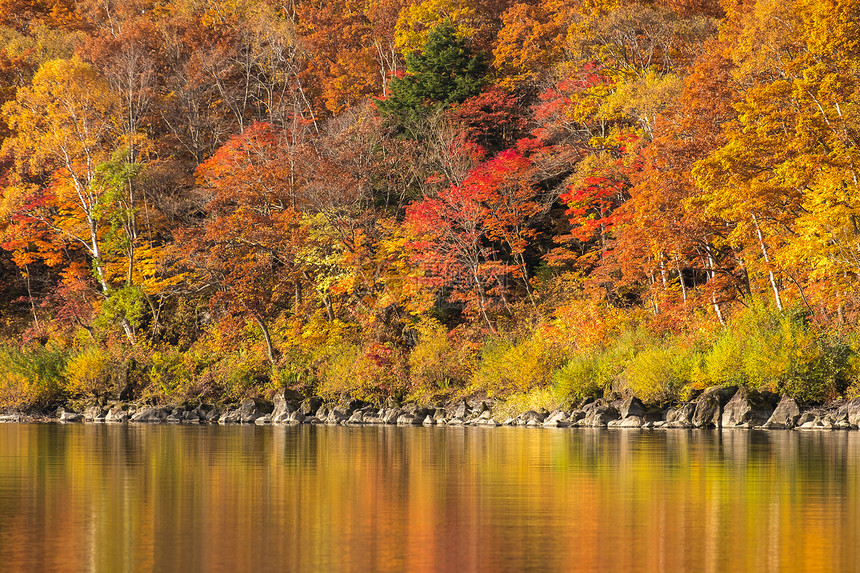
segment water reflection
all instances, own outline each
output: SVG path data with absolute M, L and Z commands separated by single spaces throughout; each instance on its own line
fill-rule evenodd
M 860 436 L 857 432 L 657 431 L 291 427 L 208 427 L 69 425 L 0 425 L 0 569 L 7 571 L 261 571 L 620 571 L 831 571 L 856 569 L 860 536 Z

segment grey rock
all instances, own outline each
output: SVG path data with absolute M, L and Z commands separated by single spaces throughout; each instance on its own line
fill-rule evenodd
M 420 425 L 422 424 L 422 420 L 409 413 L 405 413 L 398 417 L 396 422 L 398 426 L 405 426 Z
M 163 409 L 151 406 L 144 406 L 140 408 L 131 416 L 130 421 L 140 423 L 159 423 L 165 421 L 167 414 Z
M 297 424 L 304 423 L 307 419 L 304 413 L 300 410 L 296 410 L 289 415 L 288 423 L 293 424 Z
M 336 425 L 341 424 L 345 422 L 349 419 L 349 415 L 347 411 L 343 408 L 339 407 L 335 407 L 330 411 L 328 415 L 324 420 L 325 423 L 331 425 Z
M 299 410 L 306 416 L 310 414 L 315 413 L 323 406 L 322 400 L 318 397 L 311 397 L 304 400 L 300 405 Z
M 59 421 L 63 423 L 82 422 L 84 418 L 82 414 L 78 413 L 68 410 L 63 410 L 59 417 Z
M 612 420 L 607 423 L 607 427 L 612 428 L 641 428 L 645 422 L 643 418 L 638 416 L 627 416 L 629 417 Z
M 121 407 L 117 405 L 110 409 L 105 417 L 105 422 L 110 423 L 122 423 L 128 421 L 129 417 L 128 412 Z
M 722 423 L 722 416 L 724 407 L 737 392 L 738 386 L 732 386 L 722 387 L 718 386 L 707 389 L 694 400 L 696 408 L 690 420 L 693 427 L 699 428 L 720 427 Z
M 100 406 L 96 405 L 90 405 L 84 410 L 83 417 L 84 421 L 93 422 L 103 422 L 105 419 L 105 412 Z
M 741 387 L 732 398 L 724 407 L 721 423 L 723 428 L 746 428 L 764 425 L 773 414 L 777 396 L 768 392 L 758 392 Z
M 259 425 L 263 425 L 270 424 L 271 422 L 271 414 L 267 414 L 257 418 L 254 420 L 254 424 Z
M 276 392 L 273 397 L 273 410 L 270 418 L 272 423 L 282 423 L 288 420 L 290 415 L 295 410 L 287 400 L 286 391 L 282 389 Z
M 639 399 L 634 396 L 632 396 L 620 402 L 617 408 L 619 415 L 622 419 L 633 416 L 645 419 L 645 411 L 643 403 Z
M 847 420 L 850 425 L 854 427 L 860 427 L 860 396 L 850 401 L 846 406 L 847 416 L 848 416 Z
M 364 413 L 360 410 L 356 410 L 352 414 L 346 422 L 347 424 L 354 425 L 358 425 L 363 424 L 364 420 Z
M 264 415 L 256 401 L 252 399 L 245 399 L 239 407 L 234 410 L 226 412 L 220 417 L 218 421 L 223 424 L 238 423 L 251 423 Z
M 382 418 L 384 424 L 395 424 L 397 420 L 404 412 L 398 408 L 391 408 L 386 410 Z
M 435 425 L 435 421 L 432 417 L 428 415 L 424 419 L 422 424 L 425 426 L 431 426 Z
M 764 428 L 771 429 L 790 429 L 795 427 L 801 415 L 799 407 L 796 401 L 788 395 L 783 395 L 770 418 L 764 423 Z
M 665 416 L 666 427 L 675 428 L 693 428 L 692 419 L 696 409 L 696 403 L 683 403 L 668 410 Z
M 454 410 L 453 415 L 454 418 L 465 419 L 469 411 L 468 405 L 465 401 L 461 401 Z

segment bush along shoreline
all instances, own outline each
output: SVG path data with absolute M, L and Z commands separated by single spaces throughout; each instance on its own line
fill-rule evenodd
M 486 427 L 514 426 L 553 428 L 691 429 L 860 430 L 860 398 L 832 401 L 816 407 L 802 407 L 790 396 L 750 390 L 742 386 L 712 387 L 691 400 L 677 403 L 664 409 L 646 406 L 636 397 L 612 400 L 588 399 L 574 409 L 530 410 L 505 418 L 500 417 L 491 400 L 480 398 L 456 401 L 445 405 L 425 406 L 414 403 L 398 405 L 391 399 L 381 408 L 356 399 L 345 398 L 335 403 L 326 403 L 319 396 L 303 399 L 294 392 L 281 390 L 275 393 L 271 401 L 247 399 L 238 404 L 222 406 L 208 404 L 161 406 L 118 402 L 86 405 L 80 413 L 62 406 L 50 413 L 25 415 L 16 413 L 0 415 L 0 422 L 119 423 L 300 425 L 371 426 L 375 425 L 459 427 L 469 426 Z
M 345 331 L 332 340 L 318 339 L 303 350 L 290 347 L 291 339 L 272 337 L 281 357 L 271 365 L 252 336 L 237 344 L 238 350 L 218 349 L 216 340 L 205 339 L 187 348 L 50 343 L 0 348 L 0 421 L 215 422 L 441 425 L 674 428 L 742 427 L 789 428 L 856 428 L 860 422 L 860 343 L 855 331 L 823 328 L 797 310 L 779 311 L 765 305 L 753 305 L 734 315 L 726 327 L 690 327 L 662 333 L 646 315 L 581 305 L 548 321 L 518 322 L 516 329 L 492 334 L 446 327 L 440 322 L 423 318 L 412 327 L 409 346 L 366 341 Z

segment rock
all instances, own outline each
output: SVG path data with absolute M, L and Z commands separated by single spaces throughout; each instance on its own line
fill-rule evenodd
M 395 424 L 397 420 L 404 412 L 398 408 L 391 408 L 386 410 L 382 418 L 384 424 Z
M 413 414 L 405 413 L 399 416 L 396 422 L 398 426 L 406 426 L 419 425 L 422 423 L 421 420 L 412 415 Z
M 428 415 L 423 421 L 422 425 L 425 426 L 431 426 L 435 425 L 435 421 L 432 417 Z
M 287 399 L 285 390 L 281 389 L 274 394 L 273 399 L 273 410 L 270 419 L 272 423 L 282 423 L 288 420 L 290 415 L 295 409 L 290 404 Z
M 139 409 L 131 416 L 130 421 L 138 423 L 159 423 L 164 421 L 167 416 L 166 412 L 162 409 L 151 406 L 144 406 Z
M 608 423 L 619 418 L 619 414 L 616 408 L 602 399 L 600 399 L 586 405 L 583 409 L 585 416 L 576 422 L 576 425 L 584 427 L 607 427 Z
M 253 422 L 264 415 L 260 410 L 259 406 L 255 400 L 251 399 L 245 399 L 237 409 L 224 413 L 219 419 L 219 423 L 225 424 L 234 423 L 249 423 Z
M 625 400 L 623 400 L 617 408 L 619 415 L 622 419 L 633 416 L 645 419 L 645 411 L 643 403 L 633 395 Z
M 568 423 L 566 412 L 560 410 L 556 410 L 549 415 L 547 419 L 543 423 L 543 427 L 567 427 Z
M 469 406 L 464 399 L 457 406 L 453 408 L 455 410 L 451 415 L 452 418 L 458 418 L 462 420 L 466 418 L 466 414 L 468 414 L 469 410 Z
M 667 411 L 665 417 L 666 427 L 675 428 L 693 428 L 692 419 L 696 409 L 696 403 L 683 403 Z
M 847 420 L 850 425 L 855 428 L 860 427 L 860 396 L 850 401 L 846 406 L 847 417 L 848 416 Z
M 693 427 L 700 428 L 707 428 L 720 427 L 722 422 L 722 415 L 724 407 L 737 392 L 738 386 L 730 386 L 724 387 L 718 386 L 707 389 L 694 400 L 696 407 L 690 421 Z
M 643 417 L 633 415 L 623 418 L 610 421 L 607 423 L 607 427 L 614 428 L 642 428 L 645 422 Z
M 220 416 L 220 410 L 216 407 L 212 405 L 208 405 L 200 404 L 194 411 L 201 422 L 217 422 Z
M 332 409 L 331 410 L 328 415 L 323 421 L 327 424 L 332 425 L 336 425 L 341 424 L 345 422 L 349 419 L 349 415 L 347 411 L 343 408 L 338 406 Z
M 200 419 L 199 415 L 196 410 L 190 410 L 185 412 L 183 416 L 182 421 L 184 423 L 194 424 L 199 423 Z
M 345 422 L 348 424 L 353 425 L 361 425 L 364 421 L 364 415 L 362 411 L 358 410 L 358 411 L 353 412 L 349 419 Z
M 322 400 L 318 397 L 311 397 L 304 400 L 301 404 L 299 409 L 306 417 L 310 414 L 315 413 L 323 406 Z
M 796 427 L 806 426 L 811 423 L 813 423 L 818 419 L 820 414 L 819 410 L 815 409 L 816 410 L 809 410 L 801 413 L 800 417 L 796 420 Z
M 299 424 L 305 422 L 307 418 L 304 413 L 300 410 L 296 410 L 289 415 L 288 423 L 293 424 Z
M 530 422 L 534 422 L 538 425 L 542 424 L 547 418 L 547 414 L 534 411 L 530 410 L 523 413 L 518 416 L 518 418 L 524 425 L 528 425 Z
M 116 405 L 110 409 L 105 418 L 105 422 L 112 423 L 121 423 L 126 422 L 129 418 L 129 413 L 120 406 Z
M 104 422 L 105 418 L 105 412 L 100 406 L 96 405 L 90 405 L 84 410 L 83 417 L 84 421 L 93 422 Z
M 764 425 L 773 414 L 776 396 L 768 392 L 758 392 L 741 387 L 730 401 L 725 405 L 721 421 L 723 428 L 747 428 Z
M 787 395 L 783 395 L 780 401 L 770 417 L 764 424 L 764 428 L 771 429 L 790 429 L 795 427 L 801 415 L 799 407 L 796 401 Z
M 59 421 L 63 423 L 82 422 L 84 418 L 82 414 L 78 413 L 68 410 L 63 410 L 59 417 Z
M 497 427 L 500 425 L 495 419 L 491 418 L 486 421 L 486 426 L 489 427 Z

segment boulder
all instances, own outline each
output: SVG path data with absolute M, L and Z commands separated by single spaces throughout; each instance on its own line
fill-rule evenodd
M 273 410 L 270 418 L 272 423 L 282 423 L 288 420 L 289 417 L 295 409 L 289 402 L 286 395 L 286 391 L 282 389 L 276 392 L 273 397 Z
M 299 410 L 306 416 L 316 413 L 323 405 L 322 400 L 318 397 L 311 397 L 304 400 L 300 405 Z
M 848 423 L 853 427 L 856 428 L 860 427 L 860 396 L 848 402 L 846 406 L 847 418 Z
M 543 422 L 543 427 L 565 427 L 568 425 L 567 416 L 566 412 L 560 410 L 556 410 L 550 414 L 548 418 Z M 489 416 L 486 417 L 489 419 Z
M 300 424 L 305 422 L 307 418 L 304 413 L 300 410 L 296 410 L 289 415 L 288 423 L 293 424 Z
M 641 428 L 646 423 L 643 417 L 633 415 L 618 419 L 608 422 L 607 427 L 614 428 Z
M 696 403 L 688 402 L 668 409 L 665 415 L 665 427 L 674 428 L 693 428 L 692 419 L 696 409 Z
M 130 421 L 138 423 L 159 423 L 164 421 L 168 415 L 163 409 L 151 406 L 144 406 L 140 408 L 131 416 Z
M 607 427 L 608 423 L 619 418 L 618 410 L 613 406 L 602 399 L 600 399 L 585 406 L 583 409 L 585 416 L 576 422 L 578 426 L 589 427 Z
M 234 410 L 226 412 L 220 417 L 218 421 L 223 424 L 238 423 L 251 423 L 264 415 L 256 401 L 252 399 L 245 399 L 239 407 Z
M 348 420 L 350 415 L 347 410 L 339 406 L 338 407 L 332 408 L 327 417 L 323 421 L 327 424 L 332 425 L 336 425 L 344 423 Z
M 639 399 L 634 396 L 632 396 L 620 402 L 617 408 L 619 415 L 622 419 L 632 416 L 638 417 L 644 419 L 645 417 L 645 411 L 643 403 Z
M 59 421 L 63 423 L 82 422 L 83 420 L 83 415 L 70 410 L 64 410 L 59 414 Z
M 397 419 L 396 424 L 399 426 L 407 426 L 420 425 L 422 424 L 422 420 L 416 417 L 413 414 L 405 413 L 400 415 Z
M 760 426 L 766 423 L 773 413 L 776 402 L 776 395 L 769 392 L 758 392 L 741 387 L 732 398 L 724 407 L 721 423 L 723 428 L 748 428 Z
M 128 412 L 118 405 L 114 405 L 108 412 L 105 417 L 105 422 L 112 423 L 121 423 L 126 422 L 129 418 Z
M 83 417 L 84 421 L 93 422 L 105 422 L 105 412 L 100 406 L 96 405 L 90 405 L 84 410 Z
M 468 404 L 464 401 L 460 401 L 459 403 L 449 408 L 450 417 L 460 419 L 462 420 L 465 419 L 469 411 Z
M 217 422 L 221 413 L 219 409 L 213 405 L 200 404 L 194 411 L 197 415 L 200 422 Z
M 770 417 L 764 424 L 764 428 L 771 429 L 790 429 L 795 427 L 801 415 L 799 407 L 796 401 L 788 395 L 783 395 L 780 401 Z
M 398 417 L 403 414 L 403 411 L 396 407 L 394 408 L 388 408 L 383 411 L 382 420 L 383 424 L 392 424 L 396 423 Z
M 706 390 L 695 399 L 696 408 L 690 420 L 693 427 L 702 428 L 720 427 L 722 422 L 722 416 L 724 407 L 737 392 L 738 386 L 729 386 L 727 387 L 713 387 Z

